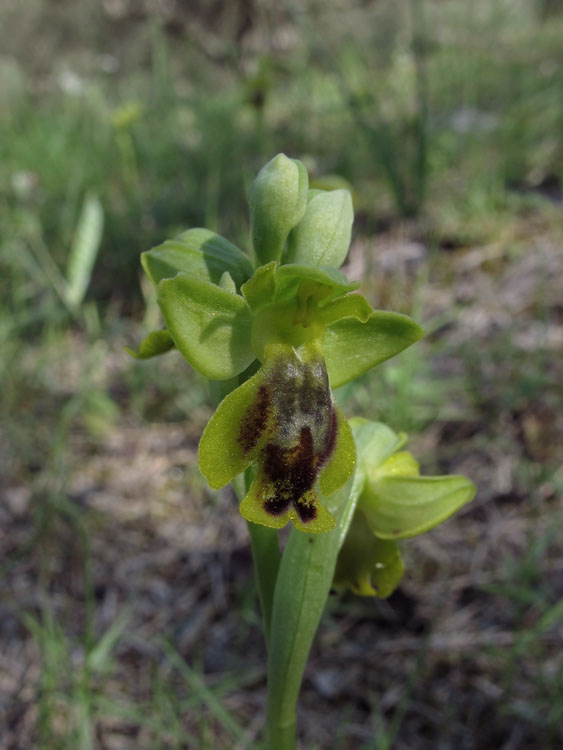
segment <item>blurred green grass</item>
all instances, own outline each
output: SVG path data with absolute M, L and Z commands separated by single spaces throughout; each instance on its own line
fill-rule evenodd
M 212 496 L 195 470 L 195 444 L 209 414 L 206 386 L 176 355 L 140 364 L 128 360 L 122 350 L 159 322 L 155 300 L 140 280 L 139 253 L 190 226 L 208 225 L 248 250 L 247 192 L 258 167 L 280 150 L 303 159 L 317 181 L 346 180 L 353 188 L 357 216 L 349 268 L 374 304 L 413 314 L 428 330 L 428 339 L 336 395 L 349 415 L 357 412 L 408 432 L 427 472 L 464 471 L 480 485 L 475 505 L 427 543 L 408 545 L 410 568 L 399 597 L 382 604 L 344 597 L 332 602 L 313 655 L 302 698 L 304 748 L 560 747 L 563 698 L 561 496 L 561 301 L 563 117 L 561 47 L 563 16 L 556 3 L 414 0 L 349 4 L 281 3 L 190 4 L 189 13 L 178 4 L 30 2 L 23 7 L 9 0 L 0 10 L 0 468 L 3 479 L 0 626 L 4 649 L 0 748 L 255 748 L 264 707 L 264 657 L 245 533 L 228 496 Z M 87 205 L 99 206 L 103 230 L 83 229 Z M 339 727 L 327 720 L 327 706 L 346 717 Z

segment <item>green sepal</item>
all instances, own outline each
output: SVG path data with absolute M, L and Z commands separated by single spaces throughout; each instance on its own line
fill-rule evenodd
M 257 311 L 266 305 L 270 304 L 274 298 L 276 286 L 275 277 L 275 271 L 278 265 L 278 261 L 273 261 L 265 265 L 258 267 L 251 278 L 242 285 L 241 291 L 249 306 L 253 311 Z
M 194 369 L 209 379 L 221 380 L 230 378 L 246 369 L 255 358 L 250 343 L 252 314 L 243 297 L 225 290 L 214 284 L 186 273 L 181 273 L 171 279 L 163 279 L 158 286 L 158 300 L 167 327 L 176 346 Z
M 226 272 L 230 274 L 238 289 L 254 272 L 250 259 L 237 247 L 215 232 L 202 228 L 194 228 L 186 231 L 174 239 L 165 242 L 141 255 L 141 262 L 145 271 L 156 286 L 162 279 L 174 277 L 178 272 L 185 272 L 214 283 L 219 284 L 222 275 Z
M 339 387 L 356 378 L 378 364 L 397 354 L 424 336 L 424 330 L 406 315 L 385 311 L 374 311 L 365 324 L 353 318 L 346 318 L 338 321 L 328 327 L 322 345 L 332 388 Z
M 373 470 L 370 474 L 371 479 L 377 479 L 384 476 L 419 476 L 420 472 L 419 464 L 409 451 L 400 451 L 392 455 L 388 458 L 377 468 Z
M 336 190 L 328 192 L 321 192 L 310 197 L 304 216 L 289 234 L 284 262 L 289 263 L 306 263 L 317 266 L 327 266 L 337 268 L 341 266 L 348 252 L 354 215 L 351 194 L 346 190 Z
M 320 306 L 326 305 L 335 298 L 356 290 L 360 287 L 360 282 L 349 282 L 345 275 L 332 267 L 318 267 L 301 264 L 289 264 L 278 267 L 275 273 L 276 288 L 274 302 L 282 302 L 291 299 L 297 295 L 305 282 L 312 294 L 317 297 Z
M 125 350 L 133 357 L 137 359 L 147 359 L 164 354 L 173 349 L 175 345 L 168 331 L 166 329 L 151 332 L 143 339 L 139 345 L 138 352 L 129 347 L 125 347 Z
M 258 391 L 264 375 L 259 371 L 222 400 L 205 428 L 199 443 L 198 455 L 199 467 L 211 487 L 215 489 L 223 487 L 244 470 L 255 460 L 267 437 L 266 423 L 261 434 L 257 434 L 255 443 L 251 447 L 243 448 L 244 439 L 241 434 L 245 418 L 253 412 L 253 407 L 257 404 Z
M 324 496 L 330 495 L 347 482 L 354 473 L 356 462 L 356 448 L 352 431 L 346 419 L 339 408 L 335 406 L 337 418 L 337 438 L 334 451 L 326 465 L 322 470 L 319 479 L 321 491 Z
M 334 587 L 349 587 L 356 595 L 386 598 L 392 594 L 403 576 L 404 566 L 398 545 L 392 541 L 377 538 L 370 529 L 362 512 L 357 510 L 353 518 L 343 545 L 340 550 L 334 576 Z
M 365 515 L 370 528 L 375 535 L 383 539 L 399 539 L 411 537 L 424 533 L 450 517 L 462 506 L 473 499 L 476 489 L 474 484 L 463 476 L 452 475 L 441 477 L 409 476 L 385 476 L 375 480 L 368 480 L 359 501 L 359 507 Z
M 300 161 L 289 158 L 283 154 L 279 154 L 260 170 L 251 188 L 250 197 L 251 232 L 255 254 L 260 263 L 266 263 L 272 260 L 280 260 L 288 234 L 304 215 L 307 203 L 308 177 L 306 169 Z

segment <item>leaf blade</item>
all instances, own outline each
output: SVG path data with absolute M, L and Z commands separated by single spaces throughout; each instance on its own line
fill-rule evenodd
M 78 307 L 82 302 L 86 294 L 90 281 L 93 268 L 101 243 L 103 230 L 104 214 L 102 206 L 97 196 L 88 194 L 85 199 L 80 217 L 77 226 L 69 257 L 67 267 L 66 277 L 67 285 L 65 295 L 67 304 L 72 308 Z

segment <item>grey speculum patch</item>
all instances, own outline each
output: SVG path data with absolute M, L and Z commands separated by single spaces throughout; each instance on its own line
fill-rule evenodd
M 294 355 L 289 358 L 281 356 L 268 366 L 268 372 L 260 388 L 256 399 L 241 427 L 241 444 L 246 452 L 255 446 L 267 430 L 266 443 L 261 450 L 259 462 L 263 483 L 264 509 L 273 516 L 283 515 L 293 505 L 302 523 L 312 522 L 318 513 L 309 493 L 314 487 L 320 471 L 334 450 L 338 427 L 336 413 L 332 400 L 325 363 L 321 356 L 304 362 Z

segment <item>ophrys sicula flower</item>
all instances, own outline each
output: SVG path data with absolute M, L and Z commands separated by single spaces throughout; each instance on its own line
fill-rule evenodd
M 320 498 L 332 493 L 347 481 L 355 469 L 355 447 L 349 426 L 333 401 L 331 388 L 343 385 L 420 338 L 422 331 L 407 315 L 374 310 L 337 268 L 347 253 L 352 220 L 352 205 L 348 191 L 309 191 L 303 165 L 280 154 L 258 176 L 251 195 L 253 235 L 258 258 L 271 260 L 254 268 L 247 256 L 231 243 L 209 230 L 193 229 L 143 254 L 143 266 L 155 285 L 167 330 L 150 333 L 136 356 L 151 356 L 176 347 L 195 369 L 211 380 L 244 380 L 221 402 L 202 436 L 199 451 L 200 468 L 212 487 L 221 488 L 244 470 L 255 466 L 255 474 L 239 509 L 247 520 L 279 529 L 290 520 L 303 531 L 327 531 L 335 522 Z

